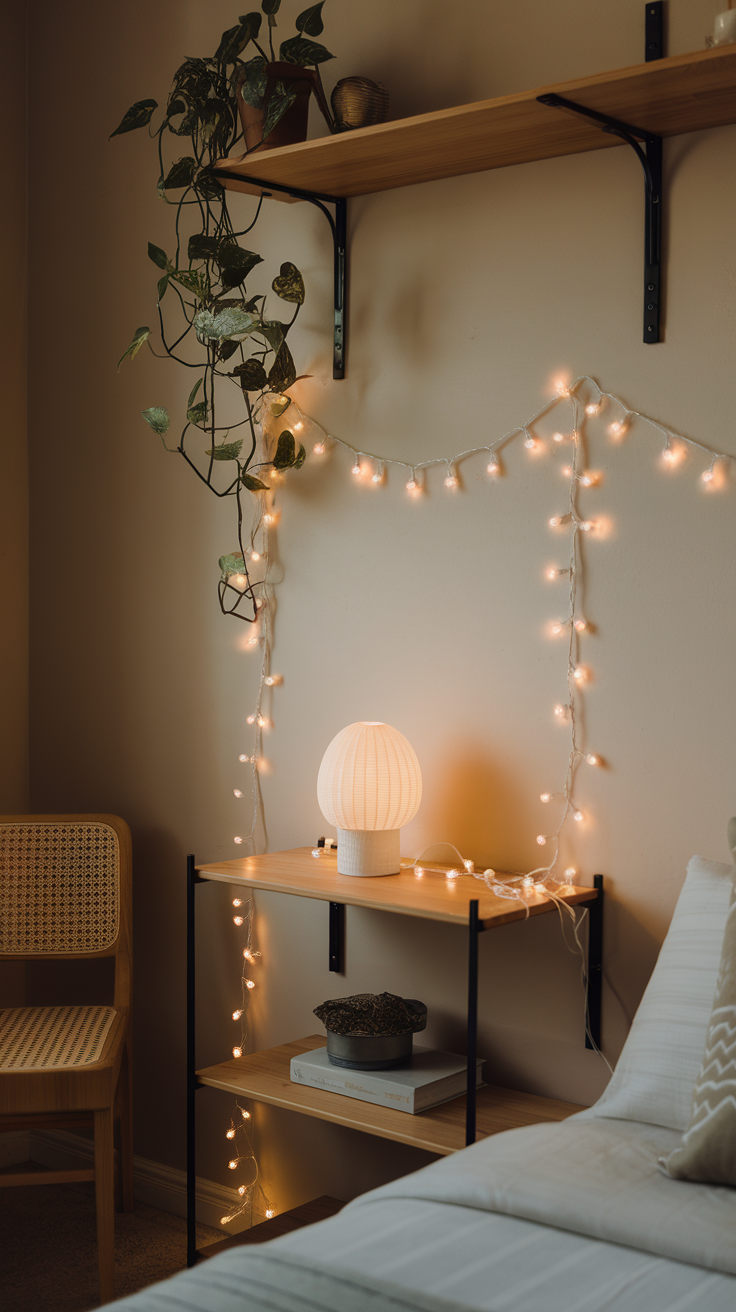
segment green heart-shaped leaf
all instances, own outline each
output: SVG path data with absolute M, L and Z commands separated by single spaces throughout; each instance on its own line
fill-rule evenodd
M 182 157 L 172 166 L 164 181 L 163 186 L 165 190 L 187 187 L 191 184 L 197 169 L 197 161 L 192 157 Z
M 300 445 L 297 455 L 293 463 L 292 468 L 296 469 L 300 469 L 304 463 L 306 458 L 306 451 L 304 446 Z
M 277 354 L 268 376 L 268 384 L 272 391 L 283 392 L 296 381 L 296 368 L 289 348 L 284 341 Z
M 219 566 L 223 576 L 245 572 L 245 561 L 242 553 L 238 552 L 225 555 L 219 558 Z
M 120 124 L 110 136 L 110 139 L 116 135 L 122 134 L 135 129 L 147 126 L 151 119 L 153 113 L 157 107 L 157 101 L 148 99 L 136 102 L 127 110 Z
M 168 410 L 163 407 L 154 406 L 142 411 L 142 415 L 155 433 L 162 436 L 168 431 L 170 424 L 170 418 Z
M 240 439 L 235 442 L 222 444 L 206 451 L 206 454 L 216 460 L 224 461 L 237 460 L 244 440 Z
M 169 263 L 166 254 L 162 249 L 150 242 L 148 244 L 148 256 L 156 266 L 163 270 L 169 270 Z
M 251 359 L 238 365 L 233 372 L 233 376 L 239 379 L 243 391 L 263 391 L 267 386 L 267 375 L 262 363 L 256 359 Z
M 279 56 L 282 61 L 296 64 L 303 67 L 317 65 L 335 57 L 322 45 L 300 36 L 296 36 L 282 43 L 280 47 Z
M 272 461 L 274 468 L 282 470 L 292 466 L 296 458 L 296 449 L 294 436 L 289 430 L 285 430 L 279 436 L 277 445 L 277 449 Z
M 305 295 L 305 289 L 302 275 L 296 266 L 290 262 L 284 262 L 280 268 L 280 276 L 276 277 L 272 284 L 273 291 L 283 300 L 300 305 L 304 303 Z
M 221 238 L 204 234 L 196 234 L 190 237 L 188 244 L 188 257 L 190 261 L 197 260 L 216 260 Z
M 261 491 L 265 491 L 269 490 L 268 486 L 255 477 L 243 471 L 241 478 L 242 484 L 247 489 L 254 492 Z
M 132 360 L 150 335 L 151 329 L 145 325 L 136 329 L 132 341 L 118 362 L 118 370 L 124 360 L 128 358 Z
M 324 0 L 320 0 L 320 3 L 311 6 L 297 16 L 295 24 L 297 31 L 311 37 L 318 36 L 323 32 L 324 26 L 321 16 Z
M 296 100 L 296 93 L 293 89 L 289 88 L 281 81 L 277 81 L 267 103 L 262 132 L 262 140 L 265 142 L 273 129 Z

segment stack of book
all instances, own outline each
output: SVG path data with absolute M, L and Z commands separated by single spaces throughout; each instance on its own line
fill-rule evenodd
M 292 1059 L 290 1065 L 291 1082 L 321 1088 L 353 1098 L 415 1114 L 464 1094 L 467 1086 L 467 1063 L 464 1057 L 415 1045 L 410 1061 L 398 1068 L 368 1072 L 337 1067 L 330 1063 L 326 1047 L 313 1050 Z M 481 1072 L 484 1061 L 480 1058 L 477 1062 L 477 1086 L 482 1085 Z

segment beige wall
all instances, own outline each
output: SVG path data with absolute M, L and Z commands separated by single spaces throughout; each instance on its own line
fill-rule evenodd
M 0 26 L 0 115 L 5 126 L 4 173 L 5 200 L 0 209 L 0 243 L 4 252 L 3 313 L 0 317 L 0 356 L 3 362 L 3 403 L 0 430 L 0 739 L 0 813 L 23 813 L 28 807 L 28 494 L 26 380 L 26 229 L 27 223 L 26 4 L 6 5 Z M 22 963 L 0 965 L 0 1005 L 23 1001 L 24 971 Z
M 32 8 L 36 67 L 59 66 L 54 101 L 33 97 L 31 214 L 33 503 L 33 606 L 33 807 L 111 809 L 130 819 L 136 847 L 137 1152 L 183 1166 L 184 853 L 228 859 L 248 820 L 235 798 L 257 673 L 236 624 L 219 618 L 216 557 L 233 546 L 232 518 L 146 430 L 138 411 L 153 403 L 182 408 L 189 382 L 174 367 L 143 354 L 117 376 L 114 364 L 137 324 L 153 322 L 156 272 L 146 259 L 146 241 L 171 247 L 171 212 L 155 199 L 155 152 L 142 134 L 106 139 L 133 99 L 163 96 L 179 58 L 209 49 L 236 12 L 226 3 L 140 3 L 113 12 L 76 0 L 61 9 L 38 1 Z M 303 268 L 309 295 L 296 340 L 302 404 L 344 439 L 379 453 L 426 459 L 490 441 L 538 408 L 557 372 L 593 375 L 632 405 L 716 446 L 736 451 L 733 426 L 736 301 L 734 127 L 666 143 L 668 272 L 664 345 L 641 344 L 642 184 L 637 162 L 622 148 L 397 191 L 351 203 L 350 367 L 345 383 L 330 380 L 331 258 L 325 219 L 301 206 L 271 204 L 253 239 L 264 258 L 263 291 L 284 258 Z M 285 676 L 276 694 L 264 789 L 271 849 L 309 842 L 325 829 L 315 800 L 315 775 L 327 741 L 352 719 L 386 719 L 414 743 L 425 775 L 424 805 L 403 839 L 408 853 L 441 836 L 499 868 L 526 868 L 538 859 L 539 791 L 562 780 L 568 743 L 549 715 L 564 686 L 564 654 L 544 640 L 543 626 L 564 604 L 540 576 L 556 549 L 546 521 L 560 507 L 565 487 L 551 458 L 532 463 L 517 446 L 497 487 L 489 487 L 480 461 L 465 468 L 463 493 L 451 498 L 436 478 L 422 503 L 407 505 L 400 476 L 380 490 L 354 487 L 346 454 L 308 463 L 283 492 L 274 668 Z M 597 630 L 585 649 L 596 676 L 587 700 L 588 742 L 610 765 L 581 779 L 581 801 L 592 817 L 570 854 L 588 881 L 596 870 L 607 876 L 605 1051 L 615 1058 L 652 965 L 692 852 L 726 860 L 725 823 L 734 808 L 735 493 L 701 494 L 698 460 L 670 479 L 657 467 L 657 443 L 639 428 L 618 448 L 592 427 L 590 461 L 606 478 L 584 504 L 611 519 L 611 536 L 589 544 L 587 607 Z M 340 55 L 324 80 L 359 72 L 387 82 L 396 116 L 639 62 L 643 45 L 641 0 L 525 4 L 446 3 L 327 3 L 325 40 Z M 350 911 L 346 978 L 327 975 L 326 906 L 265 895 L 258 898 L 259 986 L 253 997 L 253 1043 L 263 1047 L 313 1030 L 312 1007 L 333 993 L 388 989 L 427 1000 L 432 1043 L 462 1044 L 464 937 L 451 928 Z M 552 917 L 487 936 L 482 942 L 481 1047 L 496 1080 L 581 1101 L 592 1100 L 606 1083 L 602 1063 L 582 1047 L 579 969 Z M 255 1127 L 267 1187 L 280 1209 L 322 1191 L 346 1197 L 425 1160 L 418 1154 L 284 1113 L 259 1108 Z M 201 1061 L 217 1060 L 233 1042 L 229 1012 L 237 999 L 238 947 L 222 887 L 199 890 Z M 228 1183 L 224 1135 L 231 1101 L 209 1090 L 200 1094 L 201 1174 Z M 672 0 L 670 52 L 701 48 L 716 5 Z M 246 222 L 251 203 L 232 202 Z

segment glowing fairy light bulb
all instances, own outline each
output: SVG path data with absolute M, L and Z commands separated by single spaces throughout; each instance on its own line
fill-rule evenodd
M 568 706 L 561 704 L 557 704 L 554 708 L 554 716 L 560 720 L 566 719 L 568 714 Z
M 248 638 L 246 642 L 246 646 L 251 648 L 257 646 L 259 639 L 258 633 L 254 633 Z
M 235 836 L 233 840 L 235 844 L 240 845 L 244 842 L 242 836 Z
M 254 724 L 256 719 L 256 714 L 252 714 L 247 717 L 247 721 L 246 722 L 250 725 Z
M 241 753 L 238 758 L 239 762 L 243 763 L 247 762 L 249 758 L 246 754 Z
M 258 610 L 262 608 L 267 604 L 267 600 L 265 596 L 255 598 L 255 605 Z
M 549 526 L 554 528 L 559 527 L 562 523 L 562 518 L 559 516 L 554 516 L 549 519 Z
M 571 466 L 567 465 L 561 468 L 561 473 L 563 477 L 570 478 L 573 474 L 573 470 Z
M 449 489 L 454 489 L 458 487 L 459 481 L 455 472 L 453 466 L 448 466 L 448 471 L 444 480 L 444 485 Z
M 536 841 L 538 845 L 542 846 L 546 845 L 547 839 L 545 835 L 540 834 L 536 836 Z
M 231 575 L 228 581 L 233 586 L 242 591 L 247 585 L 247 581 L 246 576 L 241 573 Z
M 592 766 L 597 766 L 599 763 L 599 758 L 596 754 L 592 753 L 588 753 L 585 757 L 587 763 Z
M 467 873 L 471 873 L 471 874 L 475 872 L 475 866 L 473 861 L 468 859 L 464 859 L 463 862 L 464 867 Z
M 563 433 L 557 431 L 553 433 L 552 438 L 553 442 L 557 443 L 561 443 L 564 441 L 564 437 Z
M 233 1058 L 240 1058 L 242 1055 L 242 1048 L 238 1046 L 233 1046 L 232 1052 Z
M 573 867 L 569 867 L 564 870 L 564 875 L 567 882 L 571 882 L 575 877 L 577 873 L 577 869 Z
M 498 474 L 500 467 L 495 457 L 492 457 L 486 467 L 486 472 L 491 476 Z
M 318 441 L 313 447 L 313 454 L 320 456 L 325 453 L 325 445 L 323 441 Z
M 272 512 L 266 512 L 263 517 L 263 523 L 268 526 L 273 526 L 276 522 L 277 516 Z
M 626 425 L 624 420 L 617 420 L 609 425 L 609 434 L 615 439 L 623 435 Z
M 545 804 L 550 802 L 551 798 L 551 794 L 548 792 L 544 792 L 540 794 L 540 801 Z
M 594 485 L 595 481 L 595 477 L 591 473 L 585 472 L 580 478 L 580 482 L 582 486 L 586 487 L 590 487 Z
M 385 475 L 385 467 L 382 462 L 372 476 L 372 482 L 375 484 L 379 484 L 383 482 Z
M 545 576 L 548 580 L 552 581 L 556 579 L 559 575 L 559 571 L 558 567 L 550 566 L 545 572 Z
M 714 481 L 715 474 L 713 464 L 709 469 L 705 471 L 701 474 L 701 480 L 704 484 L 708 485 Z
M 241 926 L 244 922 L 244 918 L 240 915 L 233 916 L 233 922 L 237 927 Z
M 270 728 L 270 720 L 266 717 L 259 714 L 257 723 L 260 728 Z
M 247 988 L 251 990 L 255 988 L 255 982 L 249 979 L 244 981 Z
M 241 1018 L 243 1013 L 241 1009 L 236 1009 L 232 1014 L 233 1021 L 237 1021 Z
M 663 450 L 661 458 L 664 463 L 670 465 L 674 465 L 677 461 L 677 452 L 669 445 Z
M 557 380 L 555 384 L 555 391 L 557 396 L 562 398 L 570 396 L 570 390 L 562 380 Z
M 585 411 L 586 415 L 590 417 L 594 416 L 598 414 L 600 409 L 600 403 L 590 402 L 585 407 Z
M 258 563 L 262 558 L 261 553 L 254 550 L 251 554 L 251 561 Z
M 275 1215 L 275 1210 L 272 1208 L 267 1208 L 265 1211 L 265 1215 L 267 1219 L 272 1219 Z
M 228 1169 L 233 1170 L 237 1169 L 238 1163 L 237 1159 L 233 1159 L 228 1162 Z
M 264 681 L 266 685 L 270 687 L 279 685 L 283 683 L 283 676 L 279 674 L 273 674 L 267 676 Z
M 240 907 L 242 904 L 242 900 L 239 898 L 233 898 L 232 903 L 233 907 Z
M 246 1192 L 246 1186 L 242 1185 L 238 1188 L 238 1193 L 242 1198 L 245 1194 Z
M 593 526 L 593 522 L 589 520 L 582 520 L 584 521 L 579 521 L 578 526 L 579 529 L 584 532 L 588 532 L 592 530 Z
M 420 488 L 415 476 L 413 474 L 406 484 L 406 489 L 411 495 L 415 495 L 419 492 Z
M 416 878 L 422 878 L 425 872 L 423 867 L 419 866 L 416 866 L 414 871 Z
M 457 869 L 451 869 L 446 872 L 446 876 L 445 876 L 448 881 L 453 881 L 457 879 L 460 875 L 461 871 Z
M 534 881 L 532 875 L 525 875 L 522 879 L 522 889 L 527 892 L 532 891 L 534 886 Z
M 538 445 L 537 440 L 530 434 L 528 434 L 524 441 L 524 448 L 530 451 L 535 451 Z
M 579 823 L 583 821 L 584 817 L 583 812 L 577 809 L 573 811 L 573 819 Z
M 298 420 L 293 426 L 293 431 L 298 433 L 304 430 L 304 424 L 302 420 Z
M 231 1140 L 235 1139 L 235 1130 L 231 1127 L 226 1133 L 226 1139 Z
M 243 795 L 242 791 L 241 790 L 236 788 L 233 791 L 234 796 L 238 799 L 242 799 Z
M 583 618 L 579 618 L 574 621 L 574 627 L 577 632 L 581 633 L 587 631 L 587 623 Z
M 246 948 L 243 952 L 243 958 L 252 964 L 255 960 L 255 955 L 250 948 Z
M 356 456 L 352 470 L 352 474 L 357 477 L 360 477 L 362 473 L 362 469 L 359 458 L 360 457 Z

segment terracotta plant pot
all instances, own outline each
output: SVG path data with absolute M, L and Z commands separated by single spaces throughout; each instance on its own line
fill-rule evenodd
M 266 89 L 263 108 L 252 107 L 244 101 L 238 87 L 237 101 L 247 150 L 253 153 L 262 150 L 269 150 L 306 141 L 310 94 L 313 89 L 323 111 L 326 107 L 321 82 L 314 70 L 283 62 L 276 61 L 266 65 Z M 264 142 L 263 137 L 263 126 L 268 102 L 278 80 L 296 93 L 296 99 L 269 134 Z

